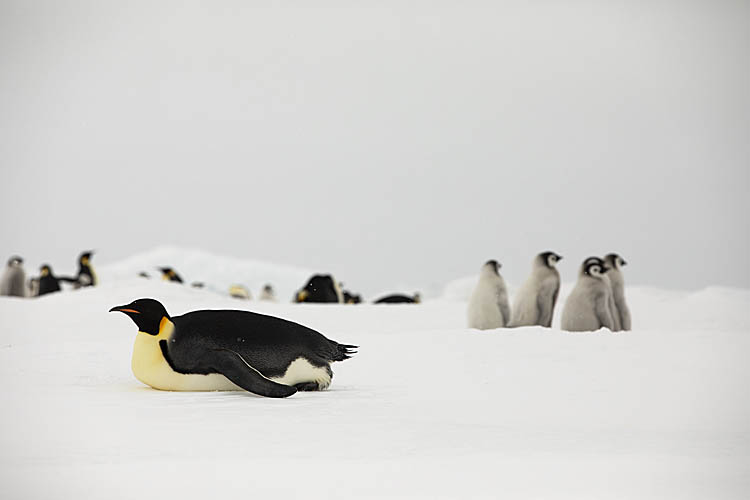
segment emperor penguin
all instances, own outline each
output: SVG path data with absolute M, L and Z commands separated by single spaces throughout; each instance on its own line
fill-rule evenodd
M 264 301 L 276 302 L 277 301 L 273 287 L 271 284 L 266 284 L 262 289 L 259 296 L 259 300 Z
M 468 306 L 468 327 L 483 330 L 501 328 L 507 325 L 511 317 L 506 284 L 499 272 L 501 265 L 495 260 L 488 260 L 481 268 L 478 282 L 471 296 Z
M 305 326 L 275 317 L 239 310 L 199 310 L 176 316 L 170 316 L 163 305 L 155 299 L 142 298 L 125 305 L 111 308 L 110 312 L 118 311 L 127 315 L 138 327 L 131 364 L 135 378 L 156 389 L 172 391 L 213 391 L 244 390 L 266 397 L 287 397 L 298 391 L 324 390 L 330 385 L 333 375 L 331 363 L 348 359 L 355 353 L 356 346 L 338 343 Z
M 609 290 L 608 299 L 608 305 L 613 322 L 612 331 L 622 331 L 619 315 L 615 301 L 610 276 L 612 267 L 607 263 L 606 258 L 603 259 L 606 270 L 606 272 L 602 274 L 602 279 L 606 284 Z M 589 257 L 584 262 L 584 266 L 590 262 L 598 259 L 598 257 Z
M 229 294 L 231 297 L 246 300 L 251 300 L 252 298 L 250 291 L 243 285 L 238 284 L 234 284 L 229 287 Z
M 614 253 L 610 253 L 603 259 L 609 268 L 608 274 L 611 284 L 613 296 L 613 300 L 617 317 L 615 321 L 619 320 L 620 329 L 626 331 L 630 331 L 632 326 L 629 308 L 626 302 L 624 290 L 624 280 L 621 268 L 628 263 L 620 256 Z
M 563 311 L 561 326 L 563 330 L 576 332 L 583 331 L 596 331 L 603 327 L 613 330 L 614 326 L 609 303 L 610 287 L 603 277 L 608 270 L 603 260 L 597 257 L 590 257 L 585 260 L 580 269 L 577 283 L 567 299 Z
M 374 301 L 374 304 L 417 304 L 421 303 L 421 297 L 420 293 L 416 292 L 413 296 L 409 296 L 404 294 L 393 294 L 382 297 Z
M 79 257 L 78 265 L 79 265 L 77 280 L 78 287 L 96 286 L 98 283 L 97 277 L 91 264 L 91 259 L 93 255 L 94 251 L 84 251 Z
M 329 274 L 323 275 L 315 275 L 310 278 L 307 283 L 296 295 L 295 302 L 300 303 L 304 302 L 311 303 L 343 303 L 343 294 L 337 281 Z
M 0 280 L 0 296 L 8 296 L 25 297 L 27 294 L 25 272 L 23 268 L 23 259 L 18 256 L 13 256 L 8 260 L 6 268 Z
M 183 283 L 182 278 L 170 267 L 161 267 L 157 268 L 162 272 L 162 279 L 166 281 L 176 282 L 179 283 Z
M 50 265 L 49 264 L 45 264 L 40 267 L 40 275 L 38 285 L 38 290 L 37 295 L 39 296 L 60 291 L 61 287 L 58 279 L 54 274 Z
M 563 258 L 554 252 L 547 251 L 539 254 L 533 259 L 531 274 L 515 294 L 510 325 L 514 327 L 527 326 L 536 326 L 551 327 L 554 311 L 560 288 L 560 274 L 555 265 Z

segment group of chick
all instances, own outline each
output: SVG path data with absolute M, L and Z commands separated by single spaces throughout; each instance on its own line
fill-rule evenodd
M 38 277 L 32 277 L 27 282 L 22 258 L 18 256 L 13 256 L 9 259 L 5 270 L 0 281 L 0 296 L 31 297 L 41 296 L 62 290 L 62 284 L 67 283 L 75 289 L 97 285 L 97 278 L 90 263 L 94 251 L 85 251 L 78 256 L 78 271 L 75 277 L 61 276 L 56 276 L 49 264 L 43 264 L 40 268 L 40 273 Z
M 516 293 L 511 311 L 506 284 L 499 271 L 501 266 L 496 260 L 487 261 L 481 268 L 478 282 L 470 298 L 467 314 L 469 327 L 483 330 L 507 327 L 536 326 L 551 327 L 552 321 L 560 287 L 560 275 L 556 265 L 563 258 L 554 252 L 549 251 L 538 254 L 533 260 L 531 274 Z M 614 331 L 629 331 L 631 327 L 631 317 L 625 298 L 622 268 L 627 263 L 618 254 L 612 253 L 603 257 L 589 257 L 583 261 L 579 271 L 578 279 L 564 306 L 561 321 L 562 330 L 575 332 L 594 331 L 604 328 Z

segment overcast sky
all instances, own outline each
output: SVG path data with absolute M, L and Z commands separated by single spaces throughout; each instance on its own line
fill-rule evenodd
M 78 251 L 95 247 L 99 266 L 164 243 L 334 272 L 353 289 L 368 292 L 403 284 L 440 283 L 475 272 L 487 258 L 499 259 L 507 279 L 516 283 L 526 277 L 533 254 L 549 248 L 563 255 L 563 280 L 572 280 L 583 257 L 616 250 L 628 261 L 627 282 L 677 288 L 697 288 L 713 284 L 750 287 L 750 2 L 493 2 L 481 3 L 385 2 L 378 8 L 353 7 L 357 2 L 0 2 L 0 255 L 22 254 L 34 272 L 43 260 L 62 272 L 73 272 Z

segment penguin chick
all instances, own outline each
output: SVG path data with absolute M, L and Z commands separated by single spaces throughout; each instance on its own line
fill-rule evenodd
M 176 282 L 179 283 L 183 283 L 182 278 L 170 267 L 161 267 L 157 268 L 162 272 L 162 279 L 166 281 Z
M 27 293 L 26 288 L 26 281 L 25 272 L 23 268 L 23 259 L 18 256 L 13 256 L 8 260 L 6 268 L 0 280 L 0 296 L 8 296 L 25 297 Z
M 507 325 L 511 317 L 506 284 L 499 272 L 501 265 L 495 260 L 490 260 L 481 267 L 478 282 L 469 301 L 467 314 L 469 328 L 474 328 L 482 330 L 501 328 Z
M 40 274 L 38 286 L 38 291 L 37 295 L 39 296 L 60 291 L 61 287 L 58 279 L 53 272 L 50 265 L 45 264 L 40 267 Z
M 556 266 L 562 257 L 554 252 L 549 251 L 538 254 L 533 260 L 531 274 L 517 292 L 514 301 L 510 326 L 516 327 L 537 325 L 547 327 L 551 327 L 555 308 L 560 286 L 560 276 Z
M 596 331 L 603 327 L 610 329 L 614 329 L 609 303 L 609 286 L 602 276 L 608 271 L 603 260 L 597 257 L 590 257 L 584 261 L 579 272 L 577 283 L 566 301 L 563 311 L 561 326 L 563 330 L 576 332 L 583 331 Z
M 602 276 L 602 279 L 606 284 L 609 290 L 608 297 L 608 305 L 613 323 L 612 331 L 621 331 L 621 325 L 614 298 L 610 276 L 612 267 L 606 263 L 606 259 L 601 259 L 604 263 L 606 271 Z M 584 267 L 590 262 L 598 260 L 598 257 L 589 257 L 584 262 Z
M 173 317 L 169 315 L 163 305 L 154 299 L 143 298 L 126 305 L 113 307 L 110 312 L 118 311 L 127 315 L 138 327 L 132 360 L 132 369 L 137 379 L 155 389 L 175 391 L 244 390 L 267 397 L 287 397 L 299 390 L 324 390 L 330 385 L 332 378 L 331 363 L 348 359 L 355 353 L 356 346 L 341 344 L 328 339 L 318 332 L 296 323 L 275 317 L 237 310 L 200 310 Z
M 621 268 L 628 263 L 621 257 L 613 252 L 604 257 L 605 262 L 610 268 L 608 274 L 611 284 L 615 309 L 618 316 L 620 328 L 625 331 L 630 331 L 632 326 L 629 308 L 626 302 L 624 288 L 624 279 Z

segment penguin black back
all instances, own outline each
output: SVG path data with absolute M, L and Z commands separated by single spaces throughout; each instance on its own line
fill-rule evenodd
M 331 275 L 326 274 L 324 275 L 315 275 L 311 277 L 307 283 L 297 294 L 295 298 L 295 302 L 322 303 L 339 303 L 340 299 L 336 283 Z
M 374 302 L 376 304 L 386 304 L 409 303 L 421 303 L 421 297 L 419 293 L 415 293 L 412 297 L 402 294 L 395 294 L 389 295 L 382 297 Z
M 61 290 L 58 278 L 54 274 L 49 264 L 43 264 L 40 269 L 40 274 L 37 294 L 39 296 L 59 291 Z
M 113 307 L 110 311 L 124 312 L 137 324 L 139 331 L 133 353 L 133 370 L 139 380 L 158 389 L 173 390 L 230 390 L 240 388 L 265 396 L 286 397 L 299 390 L 319 390 L 327 388 L 333 375 L 329 364 L 350 358 L 357 346 L 340 344 L 305 326 L 279 318 L 245 311 L 231 310 L 202 310 L 171 317 L 160 303 L 153 299 L 138 299 L 129 305 Z M 215 373 L 226 378 L 211 378 Z

